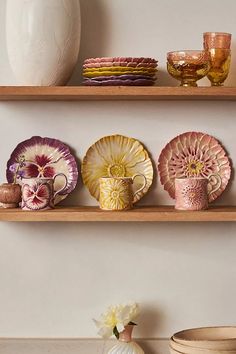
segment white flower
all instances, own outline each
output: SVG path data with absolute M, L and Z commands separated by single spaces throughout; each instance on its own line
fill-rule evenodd
M 139 307 L 137 303 L 131 303 L 133 304 L 123 305 L 122 304 L 114 306 L 110 306 L 104 314 L 102 314 L 100 320 L 94 320 L 94 321 L 96 325 L 99 329 L 98 334 L 104 338 L 109 338 L 113 333 L 115 327 L 119 333 L 123 331 L 126 325 L 127 325 L 131 322 L 133 322 L 138 315 L 139 313 Z

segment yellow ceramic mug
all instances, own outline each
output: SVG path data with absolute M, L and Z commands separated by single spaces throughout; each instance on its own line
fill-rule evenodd
M 136 174 L 132 177 L 103 177 L 99 179 L 100 185 L 100 196 L 99 200 L 100 204 L 100 208 L 104 210 L 125 210 L 133 208 L 133 201 L 135 196 L 146 187 L 147 181 L 145 176 L 141 174 Z M 133 182 L 136 177 L 141 177 L 145 180 L 141 188 L 134 192 L 132 186 Z

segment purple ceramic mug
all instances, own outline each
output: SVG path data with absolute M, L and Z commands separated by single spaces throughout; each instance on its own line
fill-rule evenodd
M 212 174 L 207 178 L 201 177 L 179 178 L 175 178 L 175 209 L 182 210 L 189 210 L 194 211 L 199 210 L 203 210 L 208 208 L 209 196 L 220 188 L 222 183 L 221 177 L 217 174 Z M 216 180 L 216 186 L 212 190 L 208 191 L 208 185 L 209 181 L 213 176 Z
M 52 178 L 36 177 L 38 178 L 23 179 L 22 190 L 22 199 L 21 208 L 24 210 L 34 211 L 45 210 L 54 208 L 54 201 L 56 196 L 66 188 L 67 184 L 67 177 L 62 173 L 58 173 Z M 63 187 L 55 192 L 54 189 L 54 185 L 55 179 L 60 176 L 65 177 L 65 183 Z

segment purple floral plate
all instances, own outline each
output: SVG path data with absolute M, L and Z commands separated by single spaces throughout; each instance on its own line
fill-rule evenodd
M 133 80 L 142 79 L 154 81 L 156 80 L 156 76 L 139 75 L 131 74 L 124 74 L 126 75 L 112 76 L 114 75 L 106 76 L 99 76 L 91 78 L 89 78 L 89 80 L 94 81 L 98 81 L 115 80 Z M 85 77 L 84 79 L 86 80 L 87 78 Z
M 7 180 L 11 184 L 14 180 L 14 176 L 16 176 L 16 182 L 22 185 L 22 178 L 34 178 L 38 177 L 53 178 L 56 174 L 61 173 L 65 174 L 68 180 L 66 188 L 56 196 L 55 203 L 56 205 L 62 200 L 66 198 L 68 194 L 72 192 L 76 186 L 78 179 L 78 170 L 75 158 L 70 152 L 69 148 L 59 140 L 46 137 L 33 136 L 33 137 L 18 144 L 12 153 L 7 163 L 7 168 L 6 172 Z M 66 181 L 62 176 L 55 179 L 54 187 L 55 191 L 61 189 Z
M 88 86 L 150 86 L 154 85 L 155 81 L 154 80 L 140 79 L 132 80 L 128 79 L 126 80 L 118 79 L 104 80 L 98 81 L 96 80 L 86 79 L 83 81 L 83 85 Z

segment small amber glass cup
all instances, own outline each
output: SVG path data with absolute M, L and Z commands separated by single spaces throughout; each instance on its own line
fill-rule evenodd
M 208 51 L 200 50 L 186 50 L 184 51 L 176 51 L 167 53 L 167 69 L 170 75 L 181 82 L 180 86 L 190 87 L 191 86 L 197 86 L 197 81 L 201 79 L 206 76 L 210 68 L 210 59 Z

